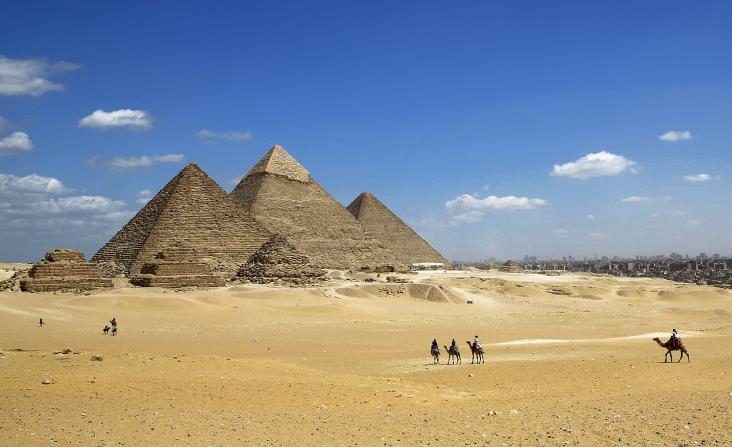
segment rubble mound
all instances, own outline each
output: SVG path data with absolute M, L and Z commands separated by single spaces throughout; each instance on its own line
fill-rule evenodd
M 284 236 L 278 234 L 273 236 L 260 247 L 238 271 L 237 276 L 242 280 L 254 283 L 279 283 L 296 285 L 309 284 L 324 281 L 326 272 L 321 268 L 313 264 L 308 256 L 301 253 L 293 246 L 287 240 Z
M 47 252 L 43 260 L 33 265 L 28 274 L 29 278 L 20 279 L 20 287 L 22 291 L 35 292 L 76 291 L 84 291 L 112 287 L 112 279 L 102 278 L 102 273 L 98 266 L 85 260 L 84 255 L 78 250 L 65 248 L 63 249 L 55 249 Z
M 224 278 L 214 274 L 208 264 L 200 261 L 194 248 L 177 244 L 167 248 L 156 254 L 155 258 L 143 264 L 139 273 L 131 278 L 131 284 L 144 287 L 163 287 L 170 288 L 193 287 L 219 287 L 224 285 Z

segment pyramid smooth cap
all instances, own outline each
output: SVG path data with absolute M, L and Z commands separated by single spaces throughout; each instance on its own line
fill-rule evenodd
M 268 173 L 286 177 L 290 179 L 305 183 L 309 181 L 310 177 L 309 172 L 282 147 L 276 144 L 250 169 L 246 176 L 261 173 Z

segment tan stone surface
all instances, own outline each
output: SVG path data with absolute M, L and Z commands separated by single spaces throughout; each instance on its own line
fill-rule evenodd
M 97 265 L 87 262 L 80 251 L 72 249 L 57 249 L 47 252 L 42 261 L 35 263 L 28 273 L 28 277 L 20 278 L 20 289 L 29 292 L 75 291 L 77 290 L 86 291 L 95 289 L 112 287 L 112 279 L 102 278 L 102 273 Z
M 200 257 L 197 250 L 179 243 L 161 251 L 151 260 L 143 264 L 139 274 L 132 275 L 130 282 L 135 285 L 146 287 L 166 287 L 170 288 L 191 287 L 219 287 L 225 284 L 224 277 L 213 274 L 209 265 L 198 261 Z
M 309 257 L 302 254 L 290 244 L 284 236 L 274 235 L 260 247 L 238 271 L 237 276 L 242 280 L 255 283 L 268 283 L 279 282 L 296 285 L 318 283 L 325 280 L 325 271 L 312 263 Z
M 190 164 L 177 175 L 151 200 L 103 247 L 91 259 L 96 262 L 112 261 L 125 267 L 130 274 L 139 273 L 143 264 L 154 257 L 159 252 L 175 243 L 181 243 L 198 251 L 200 256 L 214 259 L 221 263 L 221 270 L 232 274 L 271 234 L 255 221 L 251 214 L 235 203 L 218 184 L 202 171 L 198 166 Z
M 277 166 L 287 166 L 291 169 L 251 170 L 230 195 L 254 214 L 257 220 L 273 233 L 284 234 L 292 245 L 318 265 L 328 268 L 359 268 L 367 266 L 400 265 L 395 256 L 380 242 L 371 237 L 352 215 L 311 177 L 305 182 L 294 178 L 288 173 L 300 165 L 281 148 L 277 146 L 264 155 L 263 160 L 269 160 L 276 153 L 279 160 Z M 270 163 L 260 161 L 258 165 Z
M 354 216 L 370 233 L 373 237 L 379 240 L 396 256 L 399 261 L 408 266 L 415 263 L 430 262 L 438 262 L 448 266 L 449 262 L 438 252 L 423 239 L 410 227 L 389 209 L 372 194 L 368 192 L 364 192 L 357 197 L 347 208 Z

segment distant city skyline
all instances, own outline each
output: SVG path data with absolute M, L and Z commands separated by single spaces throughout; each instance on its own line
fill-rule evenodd
M 731 158 L 732 60 L 723 56 L 732 45 L 732 2 L 713 1 L 700 4 L 671 0 L 592 2 L 576 1 L 554 3 L 338 2 L 207 3 L 182 1 L 173 8 L 163 3 L 5 2 L 0 54 L 0 261 L 35 261 L 53 247 L 74 247 L 92 255 L 153 195 L 188 162 L 196 162 L 227 191 L 271 147 L 280 143 L 343 205 L 369 190 L 450 260 L 520 259 L 528 254 L 542 258 L 654 255 L 660 253 L 732 253 Z

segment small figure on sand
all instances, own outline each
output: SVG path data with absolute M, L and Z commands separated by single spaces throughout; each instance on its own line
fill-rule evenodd
M 110 330 L 110 326 L 105 324 L 105 326 L 103 328 L 103 334 L 106 335 L 108 334 Z
M 438 343 L 436 339 L 433 339 L 431 346 L 430 352 L 433 357 L 433 363 L 435 364 L 439 364 L 439 356 L 440 352 Z
M 115 317 L 113 317 L 111 321 L 110 319 L 110 322 L 113 328 L 117 326 L 117 322 Z
M 45 323 L 44 322 L 42 318 L 40 318 L 39 321 L 38 325 L 40 326 L 38 327 L 43 327 Z
M 478 335 L 475 335 L 474 338 L 472 345 L 473 349 L 481 349 L 482 347 L 479 340 Z

